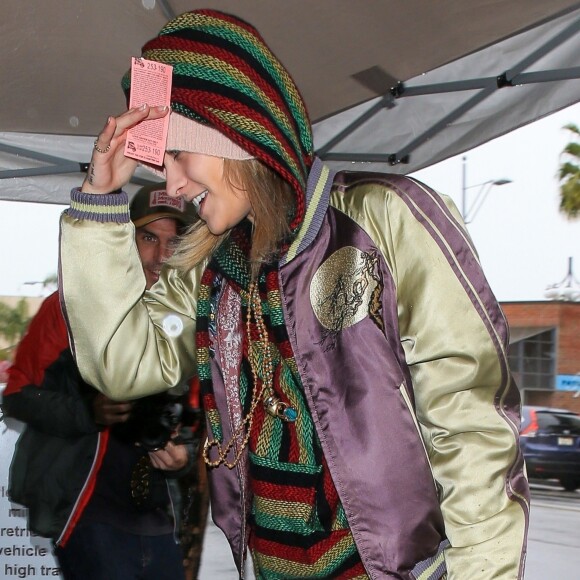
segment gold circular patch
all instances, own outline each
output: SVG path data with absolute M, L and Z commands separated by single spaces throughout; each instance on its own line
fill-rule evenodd
M 373 275 L 373 271 L 376 260 L 368 254 L 352 246 L 345 246 L 334 253 L 321 265 L 313 277 L 310 286 L 310 298 L 312 307 L 319 322 L 328 330 L 336 332 L 354 325 L 364 319 L 369 313 L 369 304 L 377 283 Z

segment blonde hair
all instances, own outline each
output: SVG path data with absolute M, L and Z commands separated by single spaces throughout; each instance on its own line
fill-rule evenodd
M 289 238 L 290 232 L 289 224 L 295 209 L 295 195 L 290 185 L 277 174 L 257 159 L 245 160 L 237 160 L 225 159 L 223 169 L 224 179 L 234 188 L 248 195 L 254 218 L 250 256 L 250 271 L 253 279 L 257 277 L 261 264 L 269 261 L 277 256 L 281 243 Z M 211 233 L 205 223 L 200 219 L 184 234 L 178 248 L 168 263 L 182 272 L 187 272 L 210 257 L 228 236 L 229 232 L 218 236 Z

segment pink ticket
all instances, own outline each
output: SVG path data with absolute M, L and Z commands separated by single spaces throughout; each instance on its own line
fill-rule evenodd
M 130 108 L 138 107 L 144 103 L 152 107 L 170 104 L 172 76 L 173 66 L 140 58 L 132 57 L 131 80 Z M 160 119 L 149 120 L 142 122 L 128 131 L 124 155 L 157 166 L 163 166 L 169 119 L 169 114 Z

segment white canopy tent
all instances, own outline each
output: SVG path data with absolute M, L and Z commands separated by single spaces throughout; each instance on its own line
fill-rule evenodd
M 92 142 L 108 115 L 125 109 L 119 80 L 144 42 L 154 36 L 168 18 L 195 7 L 210 7 L 232 12 L 254 24 L 294 76 L 311 112 L 317 153 L 328 163 L 343 167 L 353 162 L 364 163 L 364 169 L 409 173 L 465 151 L 580 100 L 580 2 L 527 0 L 359 0 L 295 0 L 275 3 L 267 0 L 139 0 L 87 2 L 83 0 L 2 0 L 0 28 L 2 103 L 0 110 L 0 199 L 66 204 L 70 188 L 79 184 L 91 154 Z M 136 184 L 150 176 L 136 173 Z

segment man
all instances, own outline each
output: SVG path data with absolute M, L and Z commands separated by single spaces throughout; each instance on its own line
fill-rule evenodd
M 142 578 L 175 580 L 184 577 L 181 549 L 176 540 L 176 511 L 180 505 L 176 478 L 188 472 L 194 463 L 194 447 L 190 427 L 176 430 L 180 407 L 165 395 L 148 397 L 137 401 L 113 401 L 97 391 L 81 379 L 69 345 L 67 327 L 60 308 L 57 292 L 45 300 L 18 349 L 4 395 L 3 409 L 5 414 L 25 422 L 27 427 L 18 442 L 11 467 L 9 494 L 11 500 L 29 508 L 29 527 L 35 533 L 52 538 L 64 579 L 103 580 Z M 168 198 L 163 184 L 142 188 L 132 201 L 129 214 L 136 228 L 135 239 L 144 274 L 144 288 L 148 289 L 157 281 L 162 265 L 173 253 L 180 235 L 193 221 L 195 214 L 181 201 Z

